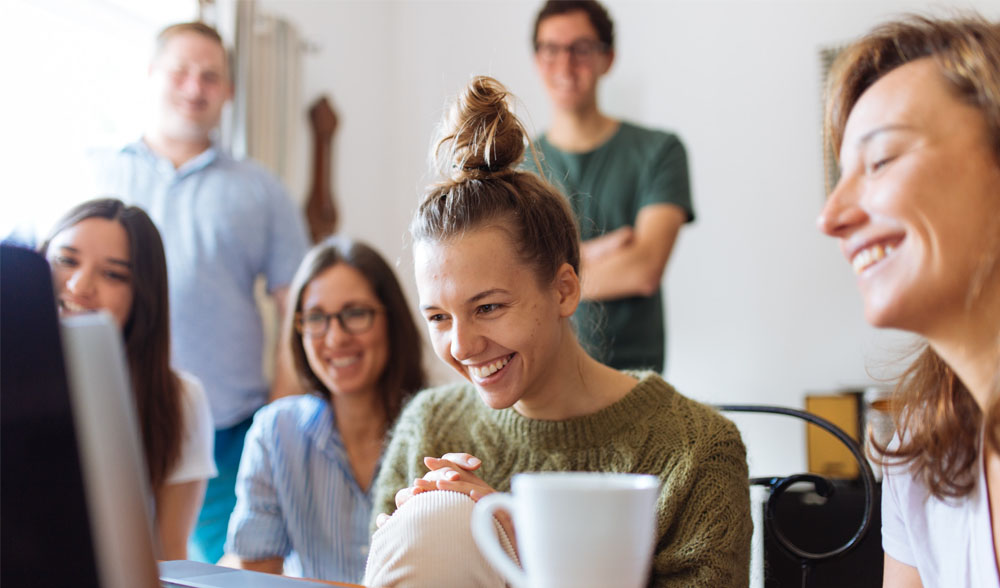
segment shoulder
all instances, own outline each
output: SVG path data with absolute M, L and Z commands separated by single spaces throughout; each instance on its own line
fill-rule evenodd
M 200 381 L 191 375 L 183 372 L 176 372 L 180 385 L 178 391 L 182 422 L 181 423 L 182 432 L 178 458 L 165 482 L 172 484 L 215 477 L 218 472 L 214 460 L 214 447 L 215 431 L 210 406 Z
M 156 158 L 139 140 L 119 147 L 97 147 L 88 149 L 85 153 L 85 161 L 88 168 L 88 173 L 92 175 L 94 180 L 99 183 L 124 177 L 137 171 L 153 169 L 156 163 Z M 98 185 L 98 191 L 105 189 L 103 185 Z
M 181 371 L 176 372 L 180 386 L 178 391 L 185 425 L 188 429 L 202 428 L 195 423 L 207 423 L 211 429 L 213 421 L 209 402 L 201 382 L 191 374 Z
M 291 430 L 302 431 L 309 430 L 316 421 L 325 411 L 329 410 L 329 406 L 326 400 L 314 394 L 299 394 L 280 398 L 262 407 L 255 413 L 252 428 L 256 435 L 265 436 L 274 436 Z
M 544 176 L 544 172 L 562 171 L 566 164 L 565 159 L 571 156 L 552 145 L 547 139 L 544 133 L 537 135 L 533 142 L 534 154 L 530 149 L 525 153 L 522 168 Z M 536 163 L 539 163 L 543 169 L 539 169 Z M 538 158 L 537 162 L 535 156 Z
M 622 121 L 620 134 L 621 142 L 644 154 L 646 159 L 660 159 L 681 156 L 686 156 L 686 151 L 683 143 L 679 136 L 672 131 L 648 128 L 626 121 Z
M 284 189 L 279 179 L 255 160 L 249 158 L 237 159 L 227 152 L 219 151 L 214 162 L 207 168 L 224 175 L 229 179 L 250 186 L 254 186 L 258 188 L 260 194 L 271 197 L 280 196 L 287 199 Z
M 691 419 L 700 424 L 707 424 L 714 428 L 727 428 L 735 426 L 715 408 L 690 398 L 682 394 L 672 385 L 664 380 L 658 373 L 651 371 L 628 371 L 628 373 L 639 380 L 632 393 L 641 393 L 661 403 L 668 411 L 669 415 L 650 415 L 656 418 L 684 416 Z
M 745 455 L 745 451 L 739 431 L 735 424 L 712 406 L 696 401 L 682 394 L 655 372 L 629 372 L 640 381 L 630 394 L 637 394 L 656 408 L 647 412 L 644 417 L 651 425 L 662 429 L 666 439 L 678 435 L 694 448 L 709 452 L 721 450 L 732 451 Z

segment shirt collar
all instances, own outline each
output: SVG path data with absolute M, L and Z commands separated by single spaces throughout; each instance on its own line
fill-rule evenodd
M 304 417 L 303 430 L 309 436 L 316 447 L 325 453 L 335 456 L 338 452 L 343 451 L 343 445 L 338 431 L 334 425 L 334 417 L 332 404 L 325 399 L 315 396 L 313 402 L 315 408 L 310 415 Z
M 142 137 L 137 140 L 129 143 L 122 148 L 123 152 L 136 154 L 151 162 L 158 169 L 168 169 L 180 176 L 185 176 L 204 169 L 219 159 L 221 151 L 217 143 L 213 141 L 207 149 L 174 170 L 172 162 L 153 151 Z

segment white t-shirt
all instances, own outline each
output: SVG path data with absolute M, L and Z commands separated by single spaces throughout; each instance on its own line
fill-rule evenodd
M 933 496 L 921 480 L 915 479 L 905 466 L 890 466 L 886 468 L 882 491 L 882 539 L 884 551 L 898 561 L 917 568 L 924 588 L 1000 588 L 1000 578 L 997 573 L 982 450 L 980 449 L 976 484 L 971 493 L 960 499 L 940 499 Z M 889 447 L 898 447 L 899 441 L 897 437 Z
M 180 455 L 172 470 L 166 477 L 164 484 L 175 484 L 216 477 L 218 473 L 214 459 L 214 437 L 215 433 L 212 415 L 206 396 L 200 382 L 189 374 L 178 372 L 181 383 L 181 419 L 183 430 Z

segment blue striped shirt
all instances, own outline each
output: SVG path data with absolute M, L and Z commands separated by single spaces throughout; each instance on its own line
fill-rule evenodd
M 119 150 L 92 152 L 95 185 L 87 187 L 96 195 L 113 195 L 146 210 L 162 237 L 168 269 L 172 358 L 177 367 L 196 376 L 203 383 L 217 430 L 240 424 L 267 402 L 270 386 L 259 361 L 265 351 L 263 323 L 253 294 L 257 278 L 264 276 L 269 294 L 288 286 L 308 246 L 302 214 L 276 178 L 251 160 L 238 160 L 214 146 L 175 169 L 171 161 L 154 153 L 142 139 Z
M 285 573 L 319 579 L 355 583 L 362 581 L 370 541 L 369 526 L 373 503 L 373 494 L 361 490 L 352 474 L 342 441 L 334 422 L 332 406 L 314 394 L 282 398 L 259 410 L 247 435 L 236 485 L 237 504 L 230 520 L 225 552 L 249 561 L 285 556 Z

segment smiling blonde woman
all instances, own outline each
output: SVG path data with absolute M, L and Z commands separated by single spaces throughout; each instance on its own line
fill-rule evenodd
M 436 354 L 468 382 L 422 392 L 407 406 L 395 430 L 376 484 L 375 512 L 379 514 L 364 584 L 374 586 L 487 586 L 504 584 L 482 559 L 471 539 L 468 516 L 473 502 L 494 491 L 508 491 L 514 473 L 536 471 L 603 471 L 657 475 L 663 484 L 657 506 L 657 540 L 649 585 L 685 587 L 747 586 L 751 526 L 745 450 L 736 427 L 711 408 L 682 396 L 653 371 L 621 372 L 590 358 L 578 341 L 570 320 L 581 299 L 579 233 L 566 199 L 535 174 L 517 170 L 527 146 L 525 131 L 508 106 L 509 94 L 497 80 L 478 76 L 464 89 L 447 118 L 436 154 L 444 179 L 428 189 L 411 225 L 419 304 Z
M 884 585 L 895 587 L 1000 586 L 1000 261 L 1000 24 L 973 17 L 956 20 L 909 19 L 880 26 L 847 50 L 834 69 L 827 113 L 827 134 L 838 155 L 842 174 L 819 219 L 820 229 L 837 240 L 856 273 L 867 319 L 873 326 L 901 329 L 920 335 L 926 342 L 920 354 L 898 382 L 894 408 L 898 437 L 881 450 L 886 466 L 883 496 Z

